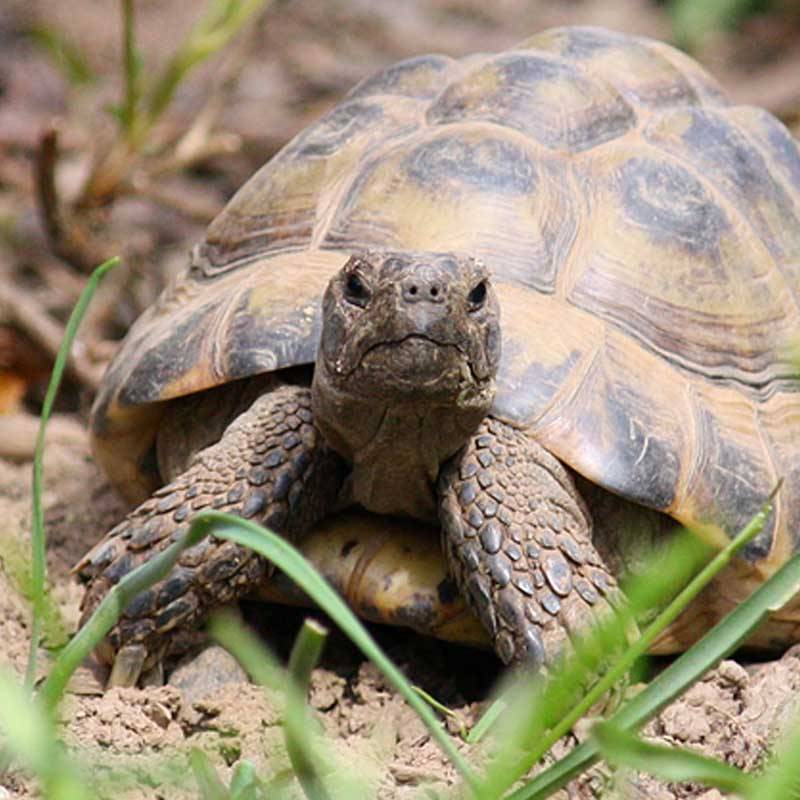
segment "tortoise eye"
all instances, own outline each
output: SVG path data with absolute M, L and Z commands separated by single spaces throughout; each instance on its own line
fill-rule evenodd
M 365 306 L 370 296 L 368 289 L 359 275 L 355 271 L 348 274 L 345 282 L 344 291 L 345 298 L 351 303 L 361 307 Z
M 481 280 L 470 292 L 468 296 L 468 300 L 473 311 L 482 308 L 485 303 L 487 296 L 487 285 L 485 280 Z

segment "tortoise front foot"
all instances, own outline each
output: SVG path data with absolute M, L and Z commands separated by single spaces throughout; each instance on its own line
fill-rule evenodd
M 259 398 L 227 428 L 219 442 L 199 452 L 185 472 L 133 511 L 82 559 L 75 569 L 88 583 L 82 604 L 82 625 L 112 586 L 128 573 L 187 532 L 192 517 L 202 509 L 214 508 L 258 521 L 290 537 L 303 533 L 330 510 L 345 474 L 340 460 L 321 444 L 312 422 L 309 389 L 286 385 Z M 230 541 L 208 538 L 184 552 L 169 576 L 135 598 L 124 611 L 121 618 L 97 652 L 102 660 L 113 665 L 110 682 L 115 685 L 134 685 L 142 672 L 153 668 L 173 643 L 176 631 L 198 626 L 212 608 L 233 602 L 256 589 L 269 567 L 257 554 Z
M 439 483 L 443 544 L 449 566 L 460 588 L 492 638 L 497 655 L 507 664 L 523 663 L 537 668 L 555 659 L 570 638 L 586 627 L 595 611 L 609 608 L 609 600 L 617 585 L 592 543 L 590 517 L 568 474 L 559 461 L 521 431 L 493 419 L 487 419 L 467 445 L 442 471 Z

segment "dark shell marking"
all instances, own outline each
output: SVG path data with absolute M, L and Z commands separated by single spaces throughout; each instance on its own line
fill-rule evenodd
M 547 148 L 577 153 L 618 137 L 632 129 L 636 123 L 636 115 L 626 101 L 609 85 L 598 84 L 572 65 L 548 56 L 530 54 L 523 51 L 500 54 L 489 64 L 483 63 L 460 80 L 450 85 L 428 111 L 427 120 L 432 124 L 484 121 L 515 129 Z

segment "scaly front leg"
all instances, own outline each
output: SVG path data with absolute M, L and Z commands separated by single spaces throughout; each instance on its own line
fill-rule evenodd
M 439 478 L 440 510 L 444 550 L 451 570 L 461 590 L 491 636 L 497 654 L 506 663 L 524 663 L 539 667 L 560 653 L 567 638 L 586 626 L 591 611 L 607 607 L 616 584 L 593 545 L 589 513 L 561 463 L 523 432 L 492 418 L 486 420 L 464 449 L 445 466 Z
M 283 386 L 260 397 L 228 426 L 219 442 L 197 453 L 185 472 L 133 511 L 84 557 L 75 569 L 89 583 L 82 604 L 82 622 L 86 620 L 111 587 L 135 567 L 152 557 L 185 533 L 193 516 L 202 509 L 213 508 L 258 521 L 293 539 L 305 532 L 331 510 L 347 470 L 340 458 L 325 446 L 312 422 L 310 391 L 303 387 Z M 212 607 L 229 603 L 255 589 L 270 567 L 253 552 L 230 541 L 207 539 L 183 553 L 171 575 L 133 600 L 101 649 L 101 657 L 109 661 L 117 655 L 111 683 L 132 686 L 142 671 L 159 660 L 171 630 L 200 624 Z

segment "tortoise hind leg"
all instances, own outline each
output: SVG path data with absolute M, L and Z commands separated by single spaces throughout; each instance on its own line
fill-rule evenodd
M 343 462 L 322 443 L 312 423 L 310 392 L 306 387 L 283 386 L 258 398 L 227 427 L 220 441 L 196 454 L 185 471 L 133 511 L 84 557 L 74 569 L 89 582 L 82 604 L 82 623 L 89 617 L 103 597 L 122 577 L 185 533 L 194 513 L 211 507 L 258 521 L 293 539 L 306 531 L 332 509 L 346 472 Z M 172 629 L 200 624 L 211 608 L 232 602 L 255 589 L 269 568 L 255 553 L 233 542 L 208 538 L 183 553 L 170 576 L 133 599 L 100 650 L 101 659 L 109 661 L 120 650 L 125 663 L 113 671 L 113 679 L 134 684 L 141 669 L 148 669 L 158 659 Z
M 459 587 L 491 636 L 496 652 L 505 663 L 524 663 L 536 667 L 554 659 L 568 639 L 586 625 L 592 611 L 606 608 L 617 583 L 603 563 L 592 542 L 590 517 L 567 472 L 559 461 L 524 433 L 497 420 L 486 419 L 464 449 L 445 466 L 439 478 L 440 507 L 444 552 Z

